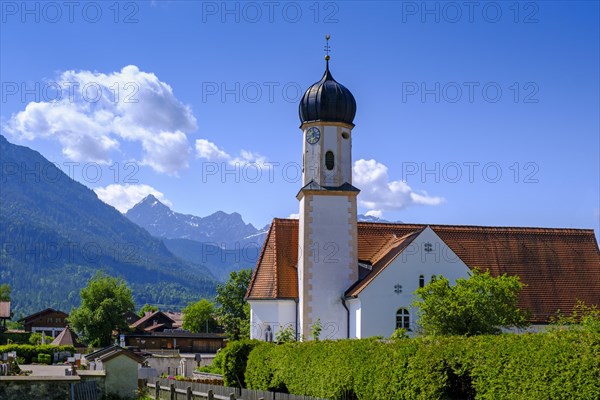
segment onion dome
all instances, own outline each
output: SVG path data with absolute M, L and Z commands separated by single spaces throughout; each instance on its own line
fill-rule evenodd
M 326 58 L 326 70 L 321 80 L 317 82 L 307 89 L 300 102 L 299 109 L 299 116 L 302 124 L 315 121 L 326 122 L 338 122 L 353 125 L 353 120 L 356 113 L 356 103 L 353 95 L 349 90 L 334 79 L 329 69 L 329 55 Z

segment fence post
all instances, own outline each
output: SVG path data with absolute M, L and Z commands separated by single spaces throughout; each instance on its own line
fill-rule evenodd
M 192 400 L 192 390 L 191 386 L 188 386 L 187 388 L 186 399 L 188 400 Z
M 170 386 L 170 400 L 176 400 L 176 397 L 175 384 L 172 383 Z
M 214 395 L 213 390 L 208 390 L 207 396 L 207 400 L 214 400 Z
M 160 400 L 160 381 L 156 381 L 155 386 L 155 400 Z

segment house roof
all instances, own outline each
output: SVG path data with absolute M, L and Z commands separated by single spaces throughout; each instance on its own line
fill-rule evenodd
M 440 225 L 429 226 L 468 267 L 489 270 L 493 277 L 505 274 L 519 276 L 525 286 L 520 295 L 519 306 L 531 311 L 531 322 L 544 323 L 559 310 L 568 314 L 579 299 L 589 304 L 600 304 L 600 252 L 592 229 L 531 228 L 527 227 L 496 227 Z M 298 293 L 297 272 L 298 220 L 275 219 L 271 226 L 252 277 L 247 294 L 248 300 L 273 299 L 297 299 Z M 414 239 L 413 235 L 428 226 L 421 224 L 403 224 L 358 222 L 358 261 L 373 264 L 372 271 L 349 289 L 350 295 L 360 288 L 364 288 L 391 261 L 390 257 L 400 252 Z
M 296 299 L 298 295 L 297 273 L 298 243 L 298 220 L 274 219 L 270 227 L 250 283 L 247 296 L 253 299 Z
M 148 312 L 141 318 L 130 325 L 130 328 L 135 329 L 139 328 L 142 329 L 147 322 L 156 319 L 173 321 L 172 322 L 174 325 L 176 321 L 171 316 L 166 313 L 159 311 L 153 312 Z
M 50 313 L 57 313 L 62 314 L 66 319 L 69 315 L 66 313 L 52 308 L 49 308 L 45 309 L 25 317 L 22 318 L 18 321 L 21 322 L 28 323 L 42 317 L 43 316 Z
M 121 355 L 126 356 L 130 358 L 139 363 L 143 363 L 144 359 L 131 351 L 115 345 L 112 345 L 89 354 L 84 357 L 89 361 L 93 361 L 98 360 L 105 362 L 116 357 Z
M 77 335 L 67 326 L 66 328 L 62 330 L 58 336 L 50 343 L 51 345 L 64 346 L 68 345 L 78 347 L 82 347 L 84 346 L 79 340 Z
M 10 309 L 11 303 L 8 301 L 0 301 L 0 318 L 3 319 L 8 319 L 12 316 L 10 315 L 11 313 Z
M 400 254 L 401 254 L 424 229 L 422 228 L 401 237 L 394 235 L 387 242 L 375 255 L 372 261 L 373 263 L 371 271 L 362 279 L 359 279 L 355 284 L 350 287 L 346 293 L 347 296 L 357 296 L 362 290 L 368 286 L 370 282 L 374 279 Z

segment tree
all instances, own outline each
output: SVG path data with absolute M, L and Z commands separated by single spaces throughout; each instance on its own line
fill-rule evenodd
M 110 344 L 113 330 L 125 330 L 127 325 L 124 314 L 135 309 L 132 293 L 123 279 L 112 277 L 99 272 L 89 280 L 87 286 L 80 291 L 81 306 L 72 310 L 69 319 L 69 323 L 80 335 L 82 340 L 93 346 L 106 346 Z
M 214 331 L 216 324 L 214 317 L 215 311 L 214 303 L 202 298 L 200 301 L 188 304 L 188 306 L 183 309 L 183 328 L 195 333 Z
M 468 279 L 463 278 L 457 279 L 455 285 L 451 286 L 448 280 L 442 276 L 438 276 L 434 281 L 416 291 L 418 298 L 412 305 L 418 307 L 419 323 L 425 334 L 432 335 L 464 335 L 469 336 L 483 334 L 499 334 L 502 328 L 512 327 L 523 328 L 527 326 L 527 316 L 525 312 L 519 309 L 517 303 L 519 294 L 523 286 L 518 277 L 504 275 L 493 278 L 488 272 L 482 273 L 476 269 Z
M 12 290 L 10 285 L 6 283 L 0 285 L 0 301 L 10 301 L 11 295 Z
M 231 272 L 229 278 L 225 284 L 217 286 L 217 291 L 216 302 L 219 304 L 216 313 L 218 322 L 222 325 L 229 339 L 234 340 L 249 338 L 250 330 L 250 309 L 249 305 L 245 300 L 245 295 L 251 279 L 252 269 L 241 269 L 243 270 Z
M 154 312 L 159 310 L 157 306 L 151 305 L 150 305 L 146 303 L 139 311 L 138 314 L 138 316 L 142 317 L 144 316 L 146 312 Z

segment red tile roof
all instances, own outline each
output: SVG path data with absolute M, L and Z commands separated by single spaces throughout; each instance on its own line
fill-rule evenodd
M 267 236 L 257 263 L 260 267 L 255 269 L 249 287 L 247 295 L 255 299 L 271 299 L 275 298 L 286 299 L 296 299 L 298 296 L 297 273 L 298 243 L 298 220 L 274 219 Z
M 521 293 L 519 305 L 531 312 L 531 322 L 545 322 L 559 310 L 569 313 L 578 299 L 588 304 L 600 304 L 600 252 L 592 229 L 572 229 L 430 225 L 431 229 L 446 243 L 467 266 L 490 271 L 495 277 L 502 274 L 517 275 L 526 286 Z M 247 294 L 248 300 L 269 299 L 296 299 L 298 295 L 297 272 L 298 220 L 274 219 L 252 277 Z M 413 234 L 425 228 L 423 224 L 399 224 L 358 222 L 358 259 L 373 264 L 373 270 L 365 279 L 372 279 L 386 264 L 390 251 L 401 251 Z M 359 287 L 360 281 L 352 287 Z

